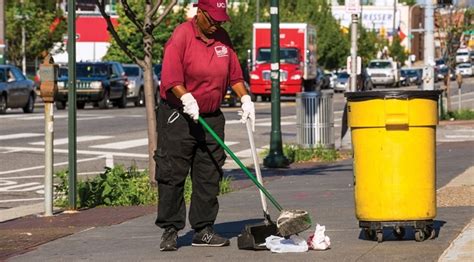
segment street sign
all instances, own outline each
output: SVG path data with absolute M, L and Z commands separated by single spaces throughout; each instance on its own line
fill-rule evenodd
M 352 71 L 351 69 L 352 67 L 351 63 L 352 59 L 351 56 L 348 56 L 347 58 L 346 65 L 347 69 L 347 73 L 350 75 Z M 362 66 L 361 61 L 361 57 L 359 56 L 357 56 L 357 69 L 356 74 L 359 75 L 361 74 L 361 68 Z
M 346 0 L 345 3 L 345 9 L 347 13 L 354 14 L 359 14 L 361 11 L 360 0 Z

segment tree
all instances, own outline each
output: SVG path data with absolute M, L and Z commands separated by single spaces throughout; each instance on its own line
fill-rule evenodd
M 148 148 L 149 158 L 148 169 L 151 183 L 154 183 L 155 165 L 153 154 L 157 144 L 155 105 L 155 96 L 153 90 L 153 64 L 154 54 L 153 50 L 155 42 L 154 32 L 165 19 L 177 2 L 177 0 L 170 0 L 166 1 L 160 0 L 120 0 L 125 15 L 135 27 L 136 32 L 143 40 L 141 50 L 132 49 L 121 37 L 117 32 L 117 30 L 113 25 L 109 15 L 105 12 L 105 0 L 95 0 L 101 14 L 105 19 L 107 23 L 107 28 L 116 43 L 131 60 L 142 68 L 144 72 L 144 85 L 146 108 L 146 115 L 148 127 Z M 144 10 L 138 14 L 140 6 L 144 6 Z M 163 3 L 166 8 L 159 9 Z M 134 8 L 129 4 L 132 3 Z
M 405 53 L 405 48 L 401 45 L 401 41 L 399 36 L 397 35 L 399 34 L 395 34 L 393 37 L 391 45 L 389 47 L 389 53 L 393 60 L 403 65 L 406 60 L 407 60 L 408 56 L 406 52 Z
M 153 31 L 154 42 L 152 51 L 153 55 L 152 62 L 155 64 L 160 63 L 163 53 L 163 47 L 171 35 L 175 27 L 186 20 L 185 7 L 186 4 L 182 4 L 173 16 L 167 16 L 164 20 L 162 24 L 158 25 L 158 29 Z M 138 58 L 143 59 L 144 55 L 143 42 L 143 38 L 136 26 L 126 15 L 122 5 L 117 6 L 118 22 L 117 33 L 123 42 L 127 43 L 127 46 Z M 114 38 L 111 38 L 110 42 L 111 44 L 107 51 L 107 52 L 103 59 L 105 60 L 116 61 L 123 63 L 133 63 L 133 61 L 130 57 L 126 55 L 122 48 L 118 45 Z M 143 20 L 145 11 L 145 7 L 140 0 L 129 0 L 131 9 L 136 13 L 139 20 Z
M 25 27 L 26 42 L 25 54 L 27 61 L 38 59 L 43 59 L 47 53 L 46 51 L 51 50 L 56 43 L 62 43 L 63 35 L 67 29 L 66 21 L 64 19 L 61 9 L 56 9 L 55 0 L 43 1 L 24 0 L 23 5 L 18 1 L 7 1 L 6 10 L 6 34 L 8 53 L 8 60 L 15 65 L 20 65 L 23 57 L 22 48 L 22 43 L 21 28 Z M 21 19 L 22 16 L 26 19 Z

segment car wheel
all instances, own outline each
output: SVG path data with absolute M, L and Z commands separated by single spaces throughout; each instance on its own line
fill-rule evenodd
M 107 91 L 106 90 L 103 97 L 98 103 L 98 105 L 100 109 L 108 109 L 109 105 L 109 92 Z
M 139 92 L 138 97 L 134 104 L 134 105 L 138 107 L 141 106 L 139 107 L 145 106 L 145 100 L 144 91 L 142 87 Z
M 6 95 L 0 95 L 0 114 L 2 114 L 6 113 L 7 106 L 7 102 Z
M 66 106 L 66 102 L 62 101 L 56 101 L 55 104 L 56 104 L 56 108 L 59 110 L 64 110 Z
M 35 98 L 33 94 L 29 94 L 31 95 L 29 96 L 27 104 L 23 108 L 23 112 L 26 113 L 33 113 L 34 109 L 34 103 Z
M 119 98 L 117 102 L 117 106 L 120 108 L 126 108 L 127 104 L 127 92 L 125 88 L 122 94 L 121 98 Z

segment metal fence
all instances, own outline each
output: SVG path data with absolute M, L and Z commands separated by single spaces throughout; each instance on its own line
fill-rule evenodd
M 334 148 L 335 145 L 334 130 L 333 90 L 321 90 L 323 91 L 311 92 L 304 92 L 296 94 L 297 136 L 297 143 L 301 146 L 307 148 L 321 146 L 325 148 Z

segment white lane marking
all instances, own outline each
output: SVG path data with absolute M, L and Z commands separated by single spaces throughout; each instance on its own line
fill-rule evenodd
M 20 120 L 37 120 L 44 119 L 44 115 L 42 113 L 41 115 L 36 116 L 24 117 L 18 119 Z M 67 117 L 67 115 L 54 115 L 54 119 L 68 118 Z
M 13 181 L 1 180 L 0 180 L 0 186 L 5 186 L 14 185 L 17 183 Z
M 17 114 L 14 114 L 10 115 L 0 115 L 0 119 L 11 118 L 17 118 L 19 119 L 26 116 L 18 114 Z
M 97 116 L 95 117 L 89 117 L 81 118 L 77 118 L 77 121 L 90 120 L 106 119 L 114 118 L 114 116 Z
M 79 136 L 76 138 L 76 142 L 82 142 L 98 140 L 111 138 L 111 136 Z M 67 138 L 62 138 L 60 139 L 54 139 L 54 145 L 61 145 L 68 144 L 69 139 Z M 28 144 L 32 145 L 44 145 L 44 141 L 40 141 L 38 142 L 34 142 Z
M 230 141 L 225 141 L 225 143 L 227 146 L 231 146 L 237 144 L 241 143 L 240 142 Z
M 88 155 L 95 155 L 103 157 L 104 155 L 111 154 L 114 156 L 126 157 L 137 158 L 148 158 L 148 154 L 127 153 L 119 152 L 94 151 L 84 150 L 79 150 L 75 153 L 79 154 Z M 1 147 L 0 145 L 0 150 L 15 150 L 29 152 L 44 152 L 44 148 L 19 147 Z M 55 149 L 55 153 L 69 154 L 68 153 L 70 152 L 66 149 Z
M 17 184 L 5 187 L 0 188 L 0 192 L 21 192 L 32 191 L 40 189 L 44 187 L 44 186 L 36 182 L 29 182 L 31 183 Z
M 148 145 L 148 140 L 149 139 L 145 138 L 144 139 L 140 139 L 130 140 L 118 142 L 104 144 L 91 146 L 89 147 L 93 148 L 110 149 L 114 149 L 119 150 L 132 148 L 141 146 Z
M 13 170 L 4 171 L 0 172 L 0 175 L 15 173 L 21 172 L 34 170 L 39 169 L 43 169 L 46 167 L 43 165 L 39 166 L 37 166 L 19 169 Z M 77 160 L 78 164 L 80 162 L 84 162 L 97 160 L 105 157 L 103 156 L 99 156 L 97 157 Z M 62 162 L 58 163 L 55 163 L 54 166 L 59 166 L 66 165 L 70 162 Z M 43 150 L 45 149 L 40 149 Z
M 33 137 L 44 136 L 44 134 L 40 133 L 16 133 L 18 134 L 0 135 L 0 140 L 9 140 L 23 138 L 29 138 Z
M 446 138 L 470 138 L 474 139 L 474 136 L 472 135 L 445 135 Z
M 4 203 L 17 202 L 26 202 L 31 201 L 44 200 L 44 197 L 39 197 L 41 198 L 34 198 L 20 199 L 16 199 L 4 200 L 0 200 L 0 203 Z
M 0 186 L 2 185 L 1 183 L 7 183 L 4 185 L 7 185 L 9 183 L 16 183 L 13 181 L 8 181 L 8 180 L 27 179 L 40 178 L 44 178 L 44 175 L 33 175 L 29 176 L 25 176 L 7 177 L 1 177 L 0 180 Z M 100 170 L 102 171 L 83 172 L 77 173 L 77 176 L 83 176 L 96 175 L 104 173 L 104 170 Z M 139 169 L 139 171 L 144 171 L 144 169 Z
M 281 121 L 280 125 L 283 126 L 292 125 L 296 125 L 296 122 L 289 122 Z M 267 122 L 265 123 L 256 123 L 255 126 L 271 126 L 271 122 Z
M 106 165 L 104 166 L 111 168 L 113 168 L 114 164 L 114 162 L 113 155 L 109 154 L 107 155 L 106 156 Z

